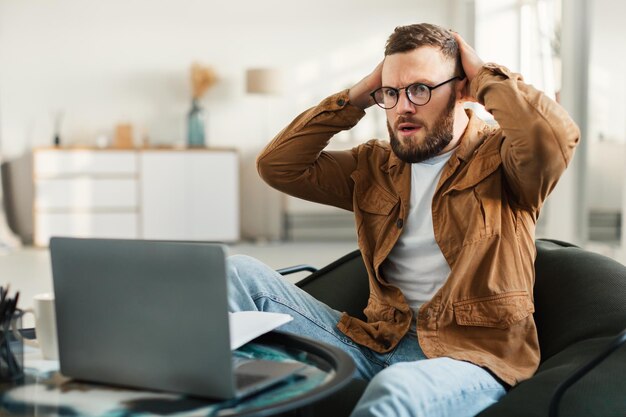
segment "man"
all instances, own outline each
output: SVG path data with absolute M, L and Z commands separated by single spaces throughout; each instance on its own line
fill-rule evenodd
M 570 162 L 579 139 L 579 130 L 561 107 L 502 66 L 485 64 L 459 35 L 429 23 L 396 28 L 387 43 L 383 62 L 368 76 L 348 90 L 330 97 L 299 116 L 268 145 L 258 159 L 259 174 L 272 186 L 294 196 L 347 209 L 355 212 L 359 246 L 369 275 L 370 299 L 365 311 L 367 322 L 336 312 L 283 281 L 267 267 L 247 257 L 233 257 L 230 264 L 232 310 L 254 309 L 287 312 L 296 318 L 284 329 L 340 346 L 355 359 L 359 378 L 372 379 L 352 415 L 357 416 L 473 416 L 499 399 L 508 388 L 531 376 L 539 364 L 539 348 L 533 316 L 534 229 L 542 204 Z M 332 137 L 339 131 L 353 127 L 373 103 L 385 109 L 391 143 L 373 140 L 347 151 L 323 151 Z M 473 99 L 484 105 L 499 124 L 490 127 L 462 106 Z

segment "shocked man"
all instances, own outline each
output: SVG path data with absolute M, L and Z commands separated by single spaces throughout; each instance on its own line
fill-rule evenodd
M 291 314 L 295 319 L 281 329 L 321 340 L 344 349 L 356 361 L 358 376 L 371 381 L 352 415 L 357 416 L 473 416 L 499 399 L 509 387 L 533 375 L 539 364 L 539 346 L 533 317 L 534 235 L 539 210 L 572 159 L 580 132 L 563 108 L 503 66 L 485 63 L 458 34 L 429 23 L 398 27 L 387 40 L 384 60 L 366 77 L 350 89 L 331 96 L 299 116 L 272 141 L 258 158 L 259 173 L 271 186 L 293 196 L 355 212 L 358 242 L 369 276 L 370 299 L 365 310 L 366 322 L 335 311 L 283 280 L 268 267 L 248 257 L 230 257 L 231 309 L 276 311 Z M 370 140 L 348 151 L 325 151 L 335 133 L 354 127 L 372 104 L 385 110 L 390 141 Z M 479 101 L 494 117 L 498 125 L 487 125 L 463 105 L 468 101 Z

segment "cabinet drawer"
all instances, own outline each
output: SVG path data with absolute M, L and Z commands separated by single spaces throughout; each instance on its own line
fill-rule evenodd
M 111 175 L 115 176 L 126 175 L 135 175 L 137 172 L 137 152 L 132 150 L 124 151 L 62 150 L 36 150 L 33 155 L 33 165 L 35 178 L 55 176 L 90 175 Z
M 133 239 L 138 238 L 138 218 L 137 213 L 124 212 L 116 213 L 75 213 L 37 213 L 35 216 L 35 233 L 34 240 L 36 246 L 47 246 L 51 236 L 88 237 L 111 238 L 124 238 Z
M 71 178 L 64 179 L 39 179 L 35 181 L 35 189 L 34 204 L 35 210 L 56 209 L 103 209 L 107 208 L 120 209 L 133 209 L 137 207 L 138 199 L 137 181 L 133 179 L 72 178 Z

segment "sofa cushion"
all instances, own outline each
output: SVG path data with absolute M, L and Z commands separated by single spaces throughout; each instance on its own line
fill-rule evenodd
M 580 341 L 570 346 L 543 362 L 534 376 L 516 386 L 500 401 L 479 414 L 480 417 L 547 417 L 552 396 L 558 384 L 570 376 L 578 368 L 592 359 L 608 345 L 613 338 L 608 336 Z M 626 374 L 626 347 L 621 347 L 567 390 L 561 400 L 558 417 L 626 417 L 626 389 L 623 378 Z
M 310 275 L 297 283 L 299 287 L 324 303 L 341 312 L 346 312 L 355 318 L 366 319 L 363 311 L 367 304 L 369 296 L 369 284 L 367 271 L 359 250 L 357 249 Z
M 536 244 L 538 252 L 535 264 L 536 278 L 534 291 L 535 303 L 535 318 L 543 362 L 576 342 L 588 339 L 616 335 L 626 328 L 626 267 L 610 258 L 572 246 L 564 247 L 561 242 L 538 240 Z

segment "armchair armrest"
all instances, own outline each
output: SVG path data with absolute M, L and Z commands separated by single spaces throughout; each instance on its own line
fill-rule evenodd
M 570 388 L 575 383 L 604 360 L 615 351 L 626 343 L 626 328 L 619 335 L 614 338 L 604 350 L 590 361 L 579 368 L 569 377 L 564 381 L 558 385 L 552 397 L 549 408 L 549 417 L 557 417 L 559 408 L 560 402 L 566 390 Z
M 304 264 L 299 264 L 301 265 L 296 265 L 279 269 L 276 271 L 282 275 L 287 275 L 299 272 L 307 271 L 313 273 L 319 270 L 316 268 L 310 265 Z

